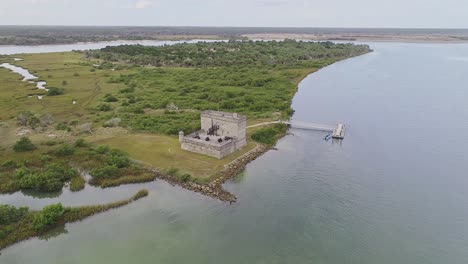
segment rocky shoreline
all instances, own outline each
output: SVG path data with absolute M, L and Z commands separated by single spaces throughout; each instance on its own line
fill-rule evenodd
M 177 185 L 189 190 L 220 200 L 220 201 L 232 203 L 237 201 L 237 197 L 233 194 L 225 190 L 222 186 L 226 181 L 234 177 L 245 170 L 246 165 L 260 156 L 267 152 L 270 148 L 262 144 L 258 144 L 256 147 L 230 163 L 226 165 L 224 170 L 219 172 L 216 178 L 208 184 L 201 184 L 193 182 L 184 182 L 180 179 L 169 175 L 157 169 L 153 169 L 156 175 L 156 178 L 164 180 L 174 185 Z

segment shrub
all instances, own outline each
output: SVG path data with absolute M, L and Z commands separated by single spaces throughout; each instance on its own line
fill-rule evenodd
M 62 189 L 64 182 L 68 180 L 77 175 L 77 171 L 67 166 L 62 165 L 54 163 L 50 163 L 52 164 L 47 165 L 45 169 L 40 170 L 36 169 L 28 169 L 24 167 L 17 170 L 14 176 L 18 184 L 20 189 L 29 189 L 37 191 L 58 191 Z
M 261 129 L 252 134 L 252 139 L 258 142 L 263 143 L 268 145 L 272 145 L 276 143 L 277 138 L 280 134 L 285 133 L 287 129 L 287 125 L 283 124 L 275 124 L 273 127 Z
M 79 124 L 79 120 L 72 120 L 70 123 L 71 126 L 75 126 Z
M 145 113 L 143 107 L 139 106 L 139 107 L 134 108 L 133 113 L 138 114 L 143 114 Z
M 78 127 L 78 131 L 81 133 L 88 133 L 88 134 L 92 132 L 92 123 L 86 123 L 84 124 L 83 124 Z
M 35 128 L 39 126 L 41 122 L 39 118 L 36 116 L 31 116 L 29 120 L 28 119 L 28 124 L 31 128 Z
M 45 114 L 41 116 L 40 119 L 41 126 L 48 127 L 46 126 L 52 125 L 55 121 L 52 115 L 50 114 Z
M 47 227 L 56 224 L 60 217 L 64 214 L 65 210 L 61 203 L 57 203 L 59 204 L 50 205 L 43 208 L 39 213 L 34 216 L 33 221 L 34 228 L 37 230 L 43 230 Z
M 130 161 L 126 154 L 118 150 L 112 150 L 109 154 L 108 158 L 107 159 L 107 164 L 118 168 L 122 168 L 127 167 L 130 165 Z
M 70 189 L 72 192 L 76 192 L 81 190 L 85 188 L 85 183 L 86 183 L 84 179 L 80 176 L 75 176 L 77 177 L 73 177 L 70 182 Z
M 32 112 L 28 111 L 24 111 L 24 112 L 19 113 L 16 119 L 17 119 L 17 124 L 21 126 L 25 126 L 27 125 L 29 120 L 34 114 Z
M 167 170 L 167 174 L 171 176 L 178 176 L 176 175 L 180 172 L 179 171 L 177 168 L 172 167 Z
M 104 127 L 115 127 L 119 126 L 119 125 L 121 121 L 121 119 L 119 118 L 113 118 L 105 122 L 104 123 Z
M 17 208 L 13 206 L 7 205 L 0 205 L 0 226 L 3 225 L 7 225 L 18 221 L 25 216 L 28 211 L 28 207 L 23 207 Z
M 21 139 L 16 142 L 13 148 L 15 152 L 24 152 L 31 151 L 37 148 L 36 147 L 33 143 L 32 143 L 30 139 L 26 137 L 22 137 Z
M 116 97 L 111 94 L 107 94 L 104 99 L 105 102 L 117 102 L 118 100 Z
M 118 92 L 123 93 L 132 93 L 136 90 L 135 89 L 134 87 L 130 87 L 122 89 Z
M 190 176 L 192 175 L 185 173 L 187 174 L 183 174 L 181 177 L 181 179 L 183 182 L 187 182 L 190 181 L 192 177 Z
M 89 147 L 89 144 L 83 139 L 77 139 L 74 144 L 75 148 L 76 147 L 82 148 Z
M 95 149 L 97 153 L 101 154 L 105 154 L 109 152 L 110 151 L 110 147 L 106 145 L 101 145 L 99 146 Z
M 102 104 L 100 105 L 99 105 L 97 109 L 100 111 L 103 111 L 104 112 L 112 110 L 112 108 L 110 104 Z
M 17 163 L 15 161 L 11 160 L 7 160 L 1 164 L 1 167 L 10 169 L 17 168 Z
M 62 122 L 58 123 L 55 127 L 56 130 L 67 130 L 68 128 L 68 126 Z
M 105 165 L 103 166 L 97 167 L 90 170 L 89 174 L 94 178 L 99 179 L 112 178 L 118 176 L 119 170 L 116 166 Z
M 49 155 L 44 155 L 46 154 L 40 156 L 40 160 L 43 162 L 47 162 L 52 160 L 52 157 Z
M 48 88 L 48 90 L 47 95 L 49 96 L 53 96 L 62 95 L 64 93 L 64 89 L 55 87 L 52 87 Z
M 69 156 L 74 154 L 75 150 L 73 146 L 66 144 L 65 144 L 61 146 L 56 150 L 56 154 L 62 156 Z

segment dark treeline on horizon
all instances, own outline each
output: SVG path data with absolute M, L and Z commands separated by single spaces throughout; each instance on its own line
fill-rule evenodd
M 126 26 L 0 26 L 0 45 L 29 45 L 52 44 L 63 44 L 81 42 L 110 41 L 113 40 L 148 40 L 173 39 L 195 36 L 210 36 L 215 39 L 239 38 L 245 34 L 318 34 L 325 35 L 329 34 L 358 35 L 398 35 L 402 36 L 419 35 L 440 35 L 457 37 L 463 39 L 468 39 L 468 29 L 421 29 L 373 28 L 330 28 L 296 27 L 181 27 L 160 26 L 150 27 Z
M 343 33 L 350 34 L 354 33 L 367 34 L 443 34 L 468 35 L 468 29 L 454 28 L 378 28 L 357 28 L 335 27 L 233 27 L 177 26 L 60 26 L 38 25 L 0 25 L 0 36 L 8 34 L 20 34 L 43 33 L 47 32 L 52 33 L 80 33 L 87 34 L 98 33 L 107 35 L 129 33 L 178 34 L 248 34 L 271 33 L 286 33 L 309 34 L 336 34 Z

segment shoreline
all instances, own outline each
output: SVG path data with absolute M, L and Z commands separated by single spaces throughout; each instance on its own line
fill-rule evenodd
M 327 41 L 336 42 L 374 42 L 405 43 L 428 43 L 451 44 L 461 44 L 468 43 L 468 36 L 460 36 L 437 34 L 422 34 L 418 35 L 414 34 L 403 35 L 382 33 L 380 34 L 348 33 L 325 33 L 321 34 L 303 33 L 252 33 L 237 35 L 232 37 L 239 40 L 280 41 L 287 39 L 292 39 L 306 41 L 323 42 Z M 47 47 L 56 46 L 79 45 L 89 45 L 105 43 L 126 45 L 135 42 L 154 42 L 177 41 L 183 42 L 202 41 L 225 41 L 229 38 L 225 36 L 209 35 L 185 35 L 181 36 L 165 36 L 158 38 L 130 39 L 126 38 L 110 39 L 106 40 L 66 42 L 42 43 L 12 44 L 0 44 L 0 48 L 17 47 Z M 11 54 L 3 54 L 6 55 L 13 55 Z
M 309 41 L 353 42 L 379 42 L 424 43 L 443 43 L 445 44 L 468 43 L 468 36 L 461 36 L 439 35 L 434 34 L 420 35 L 407 35 L 385 34 L 302 34 L 280 33 L 266 33 L 264 34 L 244 34 L 241 36 L 251 40 L 263 40 L 261 41 L 291 39 Z
M 126 38 L 125 37 L 119 38 L 113 38 L 92 40 L 92 39 L 88 40 L 84 40 L 69 42 L 60 41 L 56 42 L 31 43 L 19 43 L 15 44 L 9 43 L 1 43 L 0 47 L 16 46 L 20 47 L 31 46 L 41 46 L 64 45 L 89 44 L 99 43 L 106 42 L 115 42 L 124 41 L 128 42 L 149 41 L 190 41 L 199 39 L 210 40 L 221 40 L 226 39 L 221 36 L 217 35 L 211 35 L 161 35 L 157 37 L 151 37 L 138 39 Z

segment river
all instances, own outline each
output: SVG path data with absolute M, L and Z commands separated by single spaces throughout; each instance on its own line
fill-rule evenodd
M 136 44 L 148 46 L 157 46 L 170 45 L 174 44 L 187 42 L 188 43 L 192 43 L 201 41 L 212 42 L 217 40 L 195 40 L 175 41 L 141 40 L 137 41 L 129 40 L 119 40 L 117 41 L 89 42 L 86 42 L 71 44 L 42 45 L 28 46 L 2 45 L 0 45 L 0 54 L 7 55 L 19 54 L 26 53 L 38 53 L 61 52 L 66 52 L 76 50 L 86 50 L 99 49 L 108 46 L 131 45 L 136 45 Z
M 373 53 L 336 63 L 309 76 L 302 81 L 293 102 L 294 120 L 333 124 L 340 121 L 349 126 L 344 141 L 323 141 L 324 133 L 295 129 L 278 143 L 278 151 L 270 151 L 247 166 L 246 172 L 224 186 L 237 195 L 239 202 L 229 205 L 171 185 L 162 181 L 101 191 L 87 186 L 82 193 L 65 192 L 57 197 L 37 197 L 20 193 L 0 196 L 0 202 L 37 208 L 59 200 L 68 205 L 93 204 L 128 197 L 143 186 L 150 190 L 149 197 L 124 207 L 67 225 L 65 230 L 57 230 L 58 236 L 25 241 L 3 251 L 0 260 L 1 264 L 104 263 L 121 264 L 136 263 L 193 264 L 222 263 L 226 264 L 255 263 L 393 264 L 398 263 L 425 264 L 466 264 L 468 260 L 468 139 L 468 44 L 428 44 L 372 43 Z

